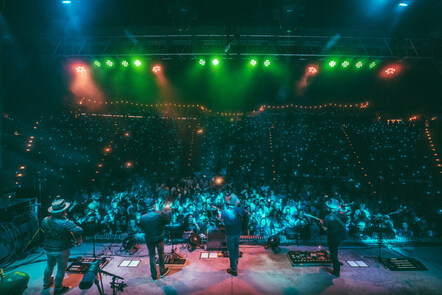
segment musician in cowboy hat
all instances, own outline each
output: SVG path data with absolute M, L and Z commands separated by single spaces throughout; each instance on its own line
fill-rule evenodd
M 238 267 L 239 251 L 239 246 L 241 233 L 242 229 L 241 218 L 243 217 L 247 217 L 247 212 L 243 208 L 237 207 L 240 201 L 236 195 L 232 193 L 226 199 L 227 207 L 220 213 L 220 218 L 223 222 L 225 226 L 226 240 L 227 244 L 227 248 L 229 252 L 230 268 L 226 269 L 228 273 L 234 276 L 237 276 Z
M 333 263 L 333 270 L 328 270 L 333 276 L 340 277 L 340 263 L 338 259 L 338 249 L 339 245 L 342 241 L 346 239 L 347 233 L 347 229 L 346 225 L 349 219 L 347 215 L 343 212 L 339 210 L 341 207 L 338 201 L 332 198 L 325 203 L 329 210 L 331 212 L 324 217 L 323 227 L 326 232 L 327 236 L 327 240 L 331 259 Z
M 72 234 L 79 235 L 83 232 L 83 229 L 67 218 L 66 210 L 69 208 L 70 204 L 61 198 L 57 198 L 48 209 L 48 211 L 51 215 L 43 219 L 41 226 L 44 232 L 44 247 L 47 257 L 47 264 L 44 273 L 44 289 L 50 288 L 52 284 L 52 280 L 51 275 L 56 264 L 57 266 L 57 272 L 55 277 L 54 294 L 63 294 L 71 289 L 62 285 L 62 284 L 70 253 L 70 248 L 73 247 L 72 238 Z

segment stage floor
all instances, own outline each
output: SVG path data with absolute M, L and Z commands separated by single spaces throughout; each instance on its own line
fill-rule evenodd
M 442 294 L 442 246 L 405 247 L 382 250 L 382 258 L 401 257 L 397 252 L 420 261 L 429 271 L 391 271 L 387 269 L 374 258 L 379 254 L 377 248 L 365 248 L 357 247 L 341 249 L 339 257 L 343 265 L 340 278 L 336 278 L 329 274 L 324 266 L 304 267 L 293 267 L 287 257 L 287 250 L 319 250 L 319 247 L 295 246 L 282 247 L 282 251 L 278 255 L 260 246 L 241 245 L 240 249 L 244 254 L 239 261 L 239 276 L 233 277 L 225 272 L 229 265 L 229 258 L 200 259 L 202 250 L 196 250 L 190 253 L 179 245 L 178 252 L 183 254 L 188 260 L 185 266 L 172 266 L 169 275 L 154 282 L 150 277 L 149 263 L 146 246 L 142 245 L 137 253 L 131 256 L 123 255 L 118 251 L 121 244 L 98 244 L 96 248 L 97 253 L 110 247 L 114 253 L 109 263 L 103 270 L 123 277 L 127 286 L 121 294 L 291 294 Z M 45 260 L 35 263 L 22 265 L 14 270 L 24 271 L 30 275 L 30 281 L 24 294 L 53 294 L 53 288 L 42 291 L 42 278 L 45 265 Z M 81 294 L 100 294 L 94 284 L 89 290 L 82 291 L 78 287 L 83 275 L 66 273 L 64 284 L 74 288 L 66 294 L 72 295 Z M 71 257 L 92 255 L 92 243 L 71 249 Z M 22 264 L 32 259 L 35 261 L 44 260 L 45 256 L 41 253 L 30 254 L 26 259 L 16 262 L 15 265 Z M 368 268 L 352 268 L 347 264 L 347 260 L 361 260 L 368 264 Z M 122 260 L 140 260 L 138 267 L 120 267 Z M 105 293 L 112 294 L 109 275 L 103 277 Z M 166 253 L 171 247 L 166 246 Z

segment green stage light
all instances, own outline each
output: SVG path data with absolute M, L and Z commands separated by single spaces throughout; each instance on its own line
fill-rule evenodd
M 267 68 L 270 64 L 270 61 L 269 60 L 265 60 L 264 64 Z
M 107 61 L 106 59 L 106 65 L 109 67 L 113 67 L 114 64 L 113 61 L 112 61 L 108 59 Z
M 199 62 L 200 65 L 204 66 L 206 62 L 205 61 L 204 59 L 200 59 Z
M 356 68 L 360 69 L 363 65 L 364 64 L 360 61 L 359 60 L 356 64 Z
M 369 65 L 370 69 L 372 69 L 376 66 L 376 62 L 371 62 Z
M 217 66 L 219 64 L 219 60 L 215 58 L 215 59 L 212 60 L 212 64 L 215 66 Z
M 137 59 L 137 60 L 134 61 L 135 66 L 140 67 L 142 63 L 141 62 L 141 61 Z
M 250 61 L 250 65 L 252 66 L 256 66 L 257 62 L 255 59 L 253 59 Z
M 122 64 L 124 67 L 128 67 L 129 63 L 125 60 L 124 61 L 123 59 Z
M 100 62 L 96 60 L 94 62 L 94 66 L 99 67 L 101 67 L 101 62 Z
M 349 66 L 349 62 L 345 60 L 342 64 L 342 68 L 343 67 L 345 68 Z
M 333 60 L 329 62 L 329 66 L 331 67 L 335 67 L 336 63 L 337 62 Z

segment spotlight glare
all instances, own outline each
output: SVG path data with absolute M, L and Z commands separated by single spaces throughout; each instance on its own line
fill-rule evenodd
M 329 62 L 329 66 L 331 67 L 335 67 L 336 63 L 337 62 L 333 60 Z
M 257 62 L 255 59 L 253 59 L 250 61 L 250 65 L 252 66 L 256 66 Z
M 108 67 L 112 67 L 113 66 L 113 62 L 112 61 L 108 59 L 107 61 L 106 59 L 106 64 Z
M 216 176 L 214 181 L 216 185 L 222 185 L 224 181 L 224 178 L 220 176 Z
M 265 60 L 264 64 L 267 68 L 270 64 L 270 61 L 269 60 Z
M 406 7 L 409 5 L 407 3 L 403 2 L 402 2 L 398 4 L 400 7 Z
M 356 66 L 359 70 L 363 65 L 364 64 L 360 61 L 359 60 L 356 64 Z
M 101 67 L 101 62 L 100 62 L 97 60 L 94 61 L 94 66 L 99 67 Z
M 369 64 L 369 68 L 372 69 L 376 66 L 376 62 L 372 62 Z
M 125 60 L 124 61 L 123 59 L 122 64 L 124 67 L 128 67 L 129 63 Z
M 215 59 L 212 60 L 212 64 L 215 66 L 217 66 L 219 64 L 219 60 L 215 58 Z
M 69 0 L 64 0 L 60 3 L 65 4 L 71 4 L 71 1 Z
M 204 59 L 200 59 L 199 62 L 200 65 L 204 66 L 206 62 L 205 61 Z
M 152 71 L 155 73 L 157 73 L 161 71 L 161 66 L 159 65 L 155 65 L 152 67 Z
M 142 63 L 141 62 L 141 61 L 137 59 L 137 60 L 134 61 L 135 66 L 140 67 Z
M 346 60 L 342 63 L 342 67 L 346 68 L 347 67 L 349 66 L 349 62 Z

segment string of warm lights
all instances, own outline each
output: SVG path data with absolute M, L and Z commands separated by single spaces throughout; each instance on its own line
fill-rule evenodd
M 108 101 L 104 101 L 99 100 L 89 99 L 82 98 L 78 103 L 80 105 L 92 104 L 107 105 L 119 105 L 123 104 L 128 105 L 132 105 L 142 107 L 148 107 L 152 108 L 163 107 L 191 108 L 199 110 L 209 114 L 215 114 L 220 116 L 235 117 L 249 116 L 253 116 L 257 114 L 261 113 L 265 111 L 270 111 L 290 109 L 311 110 L 320 110 L 328 108 L 351 109 L 365 109 L 369 107 L 369 101 L 353 104 L 348 104 L 330 103 L 315 105 L 299 105 L 295 104 L 277 105 L 279 106 L 271 105 L 262 105 L 258 110 L 254 110 L 250 112 L 246 113 L 240 112 L 216 112 L 206 107 L 199 104 L 183 104 L 171 103 L 151 104 L 147 104 L 130 102 L 126 100 Z
M 19 180 L 23 178 L 26 167 L 25 165 L 20 165 L 16 172 L 16 178 L 15 184 L 19 186 L 20 182 Z M 29 153 L 32 150 L 34 143 L 35 138 L 32 134 L 28 139 L 26 144 L 25 151 Z M 37 130 L 38 128 L 39 122 L 37 121 L 33 127 L 33 130 Z M 17 135 L 19 134 L 17 133 L 16 133 Z
M 342 125 L 342 130 L 345 136 L 347 141 L 351 148 L 354 156 L 356 158 L 357 164 L 361 171 L 364 178 L 367 182 L 367 183 L 371 188 L 373 192 L 374 196 L 376 193 L 372 182 L 370 179 L 364 166 L 362 165 L 361 160 L 354 146 L 351 141 L 349 136 L 347 132 L 347 127 L 344 123 L 344 125 Z
M 427 119 L 425 122 L 425 128 L 426 136 L 430 146 L 431 151 L 432 149 L 435 165 L 441 175 L 442 173 L 442 166 L 439 155 L 433 142 L 433 139 L 430 132 L 429 127 L 429 122 Z
M 269 144 L 271 155 L 272 167 L 273 181 L 276 181 L 276 175 L 275 160 L 273 155 L 274 155 L 273 149 L 272 134 L 272 128 L 275 128 L 273 124 L 269 129 Z
M 192 132 L 190 145 L 189 152 L 188 163 L 188 167 L 192 166 L 191 165 L 193 152 L 195 136 L 196 133 L 200 134 L 200 130 L 203 130 L 201 129 L 200 128 L 200 123 L 198 123 L 197 126 L 192 129 Z

